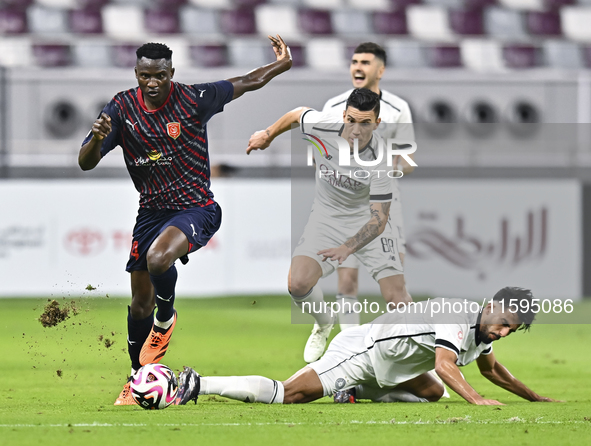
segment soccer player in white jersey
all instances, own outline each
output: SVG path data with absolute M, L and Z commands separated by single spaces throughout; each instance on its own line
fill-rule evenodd
M 314 317 L 316 322 L 304 350 L 304 360 L 309 363 L 321 357 L 336 318 L 332 314 L 313 310 L 324 305 L 323 293 L 317 283 L 320 278 L 330 275 L 349 256 L 354 255 L 367 269 L 380 286 L 382 295 L 387 302 L 410 302 L 411 298 L 406 290 L 402 267 L 392 227 L 388 219 L 393 185 L 391 177 L 398 174 L 388 163 L 387 156 L 379 156 L 384 141 L 374 130 L 378 127 L 380 102 L 377 94 L 367 89 L 356 89 L 348 96 L 346 109 L 339 118 L 304 107 L 290 111 L 268 128 L 251 136 L 247 152 L 268 147 L 276 136 L 290 129 L 293 124 L 300 123 L 302 134 L 321 140 L 322 150 L 313 152 L 316 169 L 316 194 L 308 223 L 293 254 L 288 282 L 291 296 L 297 306 Z M 339 149 L 339 143 L 350 166 L 339 166 L 342 154 Z M 380 163 L 370 168 L 362 165 L 369 162 Z M 355 143 L 358 143 L 358 161 L 354 152 Z
M 384 73 L 387 60 L 386 52 L 379 44 L 367 42 L 357 46 L 351 59 L 350 72 L 354 88 L 367 88 L 380 96 L 380 118 L 382 123 L 376 130 L 384 139 L 395 138 L 402 140 L 415 141 L 411 113 L 408 103 L 399 97 L 387 91 L 380 89 L 380 81 Z M 358 326 L 360 322 L 359 313 L 349 312 L 343 309 L 350 308 L 357 302 L 358 286 L 358 273 L 359 263 L 355 257 L 351 256 L 338 267 L 338 288 L 337 301 L 341 303 L 339 319 L 341 329 Z M 393 194 L 390 211 L 390 219 L 394 228 L 396 242 L 399 250 L 402 263 L 404 263 L 405 247 L 405 240 L 400 195 L 395 178 Z M 342 116 L 346 102 L 352 90 L 349 90 L 326 101 L 322 111 L 338 118 Z M 405 175 L 412 172 L 415 168 L 402 159 L 398 157 L 399 168 Z
M 192 400 L 196 402 L 199 394 L 213 394 L 247 402 L 278 403 L 307 403 L 329 395 L 335 395 L 335 402 L 354 402 L 360 398 L 380 402 L 437 402 L 443 394 L 443 385 L 428 372 L 434 366 L 439 378 L 468 402 L 477 405 L 503 405 L 499 401 L 482 397 L 464 378 L 459 368 L 475 361 L 482 375 L 498 386 L 529 401 L 536 402 L 554 402 L 558 400 L 540 396 L 512 375 L 496 358 L 493 352 L 492 343 L 520 329 L 528 330 L 535 317 L 531 291 L 520 288 L 508 287 L 500 290 L 483 309 L 477 302 L 458 299 L 434 299 L 428 302 L 410 303 L 403 311 L 384 314 L 371 323 L 343 331 L 334 338 L 325 354 L 320 360 L 305 367 L 283 382 L 277 381 L 260 376 L 200 377 L 193 369 L 186 367 L 179 377 L 177 404 L 182 405 Z M 461 310 L 442 311 L 446 303 L 452 308 Z

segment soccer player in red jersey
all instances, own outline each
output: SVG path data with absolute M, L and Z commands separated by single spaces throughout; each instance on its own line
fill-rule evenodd
M 205 246 L 221 225 L 221 211 L 210 190 L 210 170 L 206 124 L 213 115 L 223 110 L 225 104 L 241 96 L 246 92 L 261 88 L 276 76 L 290 69 L 292 64 L 290 50 L 280 36 L 270 37 L 277 60 L 241 76 L 212 83 L 187 85 L 172 81 L 175 71 L 172 65 L 172 51 L 164 44 L 148 43 L 138 48 L 135 71 L 138 87 L 118 93 L 105 107 L 82 144 L 79 154 L 79 165 L 84 170 L 92 170 L 107 153 L 117 146 L 122 146 L 126 166 L 140 196 L 139 210 L 133 233 L 132 247 L 126 270 L 131 273 L 132 300 L 128 312 L 128 347 L 133 375 L 142 365 L 159 362 L 166 352 L 177 318 L 174 302 L 177 273 L 174 263 L 179 258 L 183 264 L 188 261 L 187 255 Z M 135 404 L 130 395 L 128 381 L 114 405 Z

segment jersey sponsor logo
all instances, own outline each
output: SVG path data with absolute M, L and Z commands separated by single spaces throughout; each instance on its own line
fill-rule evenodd
M 203 90 L 199 89 L 200 95 L 199 97 L 202 98 L 204 93 L 206 90 Z
M 161 158 L 162 154 L 159 152 L 155 150 L 151 150 L 147 155 L 150 160 L 155 161 L 156 161 Z
M 167 130 L 167 132 L 170 137 L 174 139 L 176 139 L 180 136 L 181 132 L 181 126 L 179 122 L 170 122 L 166 124 Z
M 191 223 L 190 225 L 193 231 L 193 232 L 192 236 L 194 236 L 198 235 L 195 229 L 194 224 Z
M 305 133 L 302 133 L 308 137 L 309 138 L 302 138 L 302 139 L 311 143 L 317 148 L 320 153 L 320 155 L 329 160 L 332 159 L 332 156 L 328 154 L 328 152 L 325 145 L 324 144 L 321 139 L 313 135 Z M 309 159 L 308 164 L 308 165 L 312 165 L 310 160 Z
M 461 340 L 463 339 L 463 333 L 464 332 L 460 331 L 458 333 L 458 339 Z

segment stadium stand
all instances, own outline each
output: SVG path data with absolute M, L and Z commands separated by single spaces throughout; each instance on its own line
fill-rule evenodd
M 108 66 L 127 67 L 132 63 L 130 49 L 147 40 L 165 41 L 173 37 L 185 51 L 184 61 L 189 65 L 211 67 L 256 65 L 257 60 L 269 60 L 262 48 L 266 43 L 266 35 L 279 32 L 291 45 L 297 67 L 319 67 L 326 69 L 347 66 L 344 48 L 363 40 L 377 41 L 389 49 L 393 66 L 424 69 L 459 68 L 479 70 L 519 70 L 543 67 L 558 69 L 588 68 L 588 45 L 591 41 L 591 0 L 0 0 L 0 39 L 4 50 L 0 62 L 3 66 L 98 66 L 99 62 Z M 247 64 L 247 55 L 238 55 L 235 40 L 246 37 L 251 59 Z M 320 46 L 318 38 L 324 38 L 337 53 L 332 55 Z M 96 54 L 93 58 L 83 54 L 90 50 Z

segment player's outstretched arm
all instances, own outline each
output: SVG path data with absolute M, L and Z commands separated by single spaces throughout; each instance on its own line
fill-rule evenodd
M 541 396 L 530 389 L 511 374 L 506 367 L 505 367 L 496 360 L 493 352 L 488 355 L 481 355 L 477 360 L 477 364 L 482 375 L 492 382 L 496 385 L 521 397 L 529 401 L 536 402 L 563 402 L 550 398 Z
M 336 248 L 331 248 L 319 251 L 317 254 L 323 256 L 323 261 L 329 259 L 337 261 L 341 264 L 350 255 L 356 252 L 368 244 L 382 233 L 386 226 L 388 219 L 391 202 L 370 202 L 370 208 L 371 218 L 354 236 L 350 238 L 342 245 Z
M 248 156 L 253 150 L 263 150 L 267 148 L 276 137 L 292 128 L 292 125 L 298 123 L 303 112 L 309 109 L 308 107 L 299 107 L 285 114 L 273 124 L 265 130 L 257 131 L 250 137 L 248 146 L 246 152 Z
M 435 370 L 444 383 L 468 402 L 472 404 L 481 405 L 504 405 L 496 400 L 491 400 L 485 399 L 474 390 L 464 378 L 455 362 L 457 359 L 457 353 L 437 346 L 435 360 Z
M 101 148 L 103 139 L 111 132 L 112 128 L 111 120 L 110 116 L 103 112 L 100 117 L 94 122 L 91 132 L 93 133 L 93 137 L 85 144 L 80 149 L 78 161 L 81 168 L 84 171 L 93 169 L 100 162 L 101 158 L 100 150 Z
M 233 99 L 240 97 L 246 92 L 259 89 L 268 83 L 272 79 L 278 75 L 290 69 L 292 65 L 292 60 L 289 48 L 280 36 L 276 34 L 276 37 L 268 36 L 271 41 L 277 60 L 267 65 L 257 68 L 242 76 L 228 79 L 234 86 L 234 90 Z

